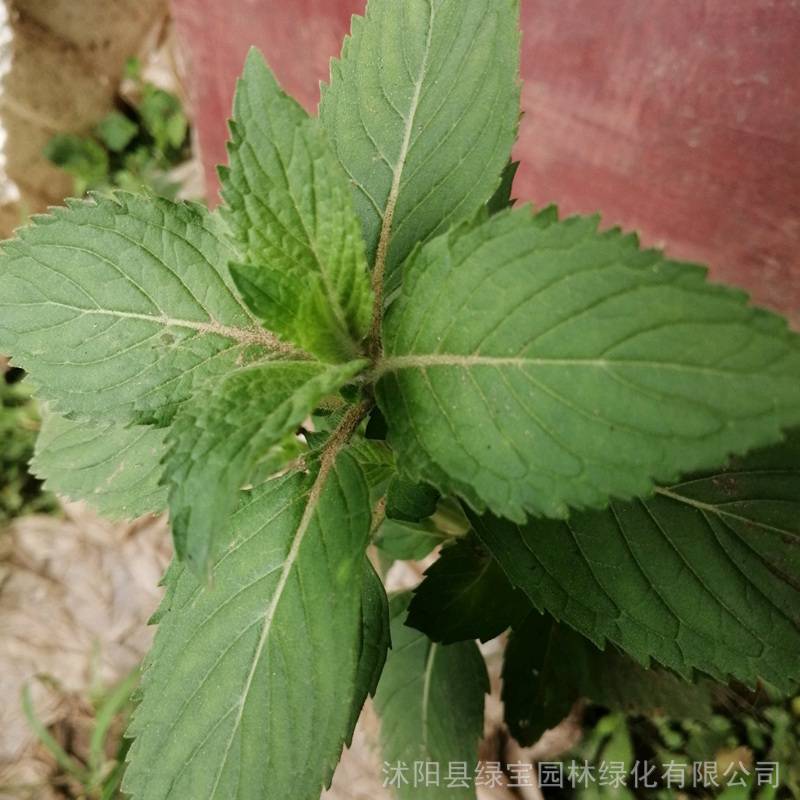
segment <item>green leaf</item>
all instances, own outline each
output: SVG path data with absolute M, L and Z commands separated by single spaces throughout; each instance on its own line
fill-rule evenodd
M 229 148 L 230 167 L 221 170 L 222 192 L 229 208 L 223 210 L 242 252 L 244 263 L 232 267 L 234 278 L 247 304 L 269 329 L 328 360 L 347 360 L 355 356 L 369 326 L 372 298 L 364 249 L 347 179 L 331 151 L 318 120 L 310 118 L 298 104 L 282 92 L 259 52 L 251 49 L 236 95 Z
M 43 491 L 41 482 L 35 478 L 29 467 L 40 425 L 40 416 L 38 406 L 33 399 L 27 381 L 22 381 L 9 370 L 5 371 L 0 367 L 0 529 L 13 518 L 33 513 L 49 513 L 57 508 L 57 501 L 49 492 Z
M 137 82 L 141 76 L 141 62 L 139 58 L 135 56 L 131 56 L 126 59 L 124 66 L 124 77 Z
M 400 522 L 387 517 L 381 524 L 375 538 L 375 544 L 382 553 L 392 559 L 399 560 L 422 560 L 438 546 L 450 538 L 448 534 L 441 530 L 429 519 L 418 523 L 408 522 Z
M 697 669 L 725 682 L 730 676 L 752 686 L 759 677 L 787 691 L 796 688 L 800 671 L 800 432 L 795 431 L 785 443 L 733 461 L 730 467 L 689 477 L 647 499 L 627 503 L 615 502 L 607 511 L 576 513 L 568 521 L 532 520 L 522 527 L 490 516 L 472 518 L 475 531 L 515 585 L 522 589 L 537 608 L 546 610 L 602 647 L 608 639 L 646 666 L 651 658 L 688 678 Z
M 502 679 L 505 720 L 512 734 L 522 746 L 530 746 L 549 728 L 555 727 L 569 712 L 576 700 L 585 698 L 610 709 L 631 714 L 665 714 L 684 719 L 705 719 L 711 716 L 711 691 L 708 685 L 687 683 L 666 670 L 643 668 L 611 647 L 602 652 L 584 637 L 556 623 L 550 616 L 532 612 L 511 634 L 505 652 Z
M 295 430 L 283 437 L 274 445 L 268 448 L 259 458 L 247 481 L 248 486 L 256 486 L 274 477 L 280 472 L 286 469 L 290 462 L 295 462 L 299 464 L 301 459 L 308 455 L 309 449 L 306 443 L 297 435 Z
M 123 152 L 139 131 L 138 125 L 126 116 L 118 111 L 113 111 L 105 117 L 98 123 L 96 133 L 110 151 L 117 153 Z
M 389 483 L 386 501 L 386 516 L 392 519 L 410 522 L 418 522 L 433 515 L 436 510 L 439 497 L 439 493 L 432 487 L 426 484 L 412 482 L 399 475 L 395 475 Z
M 395 449 L 399 469 L 413 479 L 430 482 L 444 494 L 460 494 L 475 508 L 523 522 L 527 513 L 564 517 L 569 507 L 603 507 L 612 496 L 626 499 L 650 492 L 654 482 L 673 481 L 683 471 L 713 467 L 730 455 L 779 440 L 783 428 L 800 422 L 800 340 L 779 317 L 748 305 L 744 293 L 706 283 L 703 269 L 665 260 L 657 251 L 640 251 L 635 238 L 612 231 L 597 233 L 597 219 L 574 218 L 559 223 L 551 209 L 535 217 L 525 208 L 464 226 L 416 251 L 405 266 L 402 296 L 389 308 L 384 324 L 386 360 L 378 366 L 377 397 L 389 425 L 389 442 Z
M 202 584 L 186 568 L 174 565 L 168 574 L 168 590 L 159 615 L 159 630 L 143 676 L 144 696 L 128 733 L 135 737 L 123 789 L 137 800 L 183 800 L 187 798 L 261 800 L 266 797 L 317 800 L 322 787 L 330 781 L 344 742 L 350 740 L 354 701 L 364 693 L 360 668 L 363 634 L 364 549 L 369 535 L 370 513 L 366 483 L 356 464 L 347 454 L 327 450 L 318 469 L 280 477 L 256 489 L 234 516 L 234 539 L 230 548 L 215 560 L 210 588 Z
M 398 788 L 398 798 L 475 798 L 475 788 L 449 787 L 444 778 L 452 762 L 465 763 L 469 777 L 477 761 L 477 746 L 483 730 L 484 696 L 490 688 L 483 658 L 474 642 L 463 642 L 447 646 L 436 644 L 403 623 L 410 595 L 397 595 L 390 600 L 392 648 L 375 695 L 375 706 L 381 721 L 381 742 L 384 761 L 391 765 L 404 762 L 413 771 L 414 762 L 438 763 L 441 779 L 438 786 L 414 787 L 410 775 L 405 773 L 409 783 Z
M 509 161 L 504 170 L 501 177 L 501 182 L 494 194 L 487 204 L 487 210 L 490 216 L 506 209 L 514 206 L 516 201 L 512 197 L 513 183 L 520 164 L 518 161 Z
M 120 421 L 166 421 L 199 384 L 241 365 L 263 361 L 285 349 L 250 316 L 234 294 L 225 266 L 231 253 L 223 243 L 216 218 L 200 206 L 120 193 L 113 198 L 94 198 L 34 219 L 33 225 L 20 231 L 17 238 L 3 244 L 0 256 L 0 352 L 12 354 L 15 363 L 28 371 L 41 397 L 60 413 Z
M 362 635 L 356 683 L 356 695 L 353 703 L 349 730 L 353 731 L 367 696 L 375 694 L 386 660 L 391 638 L 388 599 L 380 578 L 367 557 L 364 557 L 364 567 L 362 607 Z M 349 747 L 351 743 L 349 738 L 346 743 Z
M 386 488 L 395 471 L 393 456 L 390 448 L 381 441 L 370 440 L 357 433 L 351 439 L 349 451 L 359 464 L 369 484 L 372 506 L 385 494 Z
M 426 570 L 424 579 L 415 590 L 409 609 L 407 624 L 423 632 L 432 640 L 446 644 L 471 639 L 490 640 L 527 615 L 530 605 L 524 594 L 512 586 L 498 564 L 474 536 L 470 535 L 458 539 L 452 544 L 443 548 L 437 561 Z
M 113 519 L 132 519 L 147 513 L 163 511 L 167 504 L 166 489 L 160 485 L 162 470 L 161 461 L 165 452 L 165 430 L 146 426 L 125 427 L 111 423 L 92 424 L 68 419 L 53 413 L 45 413 L 36 445 L 36 452 L 31 464 L 34 473 L 43 477 L 46 489 L 74 500 L 85 500 L 103 516 Z
M 373 542 L 383 555 L 394 560 L 421 560 L 433 551 L 437 546 L 455 538 L 465 535 L 469 529 L 469 524 L 459 503 L 452 498 L 441 498 L 438 503 L 434 515 L 419 522 L 408 522 L 385 518 L 378 529 Z
M 376 272 L 391 271 L 402 262 L 419 240 L 425 241 L 476 212 L 492 197 L 516 136 L 519 112 L 519 33 L 517 0 L 410 0 L 401 4 L 390 0 L 369 0 L 365 17 L 353 17 L 351 36 L 346 39 L 340 59 L 331 62 L 331 84 L 323 89 L 319 114 L 336 152 L 354 187 L 356 211 L 362 223 L 369 260 L 375 262 Z
M 50 139 L 44 149 L 44 156 L 54 164 L 64 170 L 75 178 L 75 193 L 82 196 L 87 189 L 98 187 L 105 183 L 108 179 L 109 165 L 107 152 L 94 139 L 70 134 L 60 134 Z
M 371 411 L 367 422 L 364 434 L 367 439 L 385 441 L 387 430 L 385 419 L 380 410 L 376 405 Z
M 188 124 L 179 99 L 173 94 L 146 83 L 143 88 L 143 97 L 138 109 L 144 127 L 153 138 L 157 149 L 164 152 L 169 148 L 176 149 L 181 146 L 186 136 Z
M 214 543 L 226 546 L 228 539 L 228 518 L 237 505 L 237 493 L 252 475 L 260 459 L 302 424 L 324 397 L 336 391 L 362 369 L 366 361 L 327 367 L 318 363 L 284 361 L 241 369 L 202 389 L 180 409 L 168 436 L 169 450 L 165 463 L 164 483 L 169 486 L 170 519 L 177 557 L 186 560 L 197 574 L 203 574 Z
M 177 110 L 166 120 L 165 133 L 166 138 L 170 146 L 176 149 L 180 147 L 186 138 L 188 130 L 188 120 L 182 110 Z

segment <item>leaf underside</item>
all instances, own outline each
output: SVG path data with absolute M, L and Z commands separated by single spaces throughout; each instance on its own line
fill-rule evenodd
M 382 628 L 380 620 L 364 624 L 365 613 L 380 613 L 380 604 L 366 595 L 364 553 L 371 522 L 367 486 L 354 460 L 341 453 L 331 469 L 280 477 L 254 490 L 233 517 L 235 534 L 231 547 L 214 561 L 209 588 L 181 566 L 174 565 L 167 575 L 167 595 L 157 618 L 160 627 L 144 673 L 144 696 L 128 733 L 135 737 L 123 788 L 136 800 L 203 799 L 315 800 L 331 778 L 342 747 L 352 734 L 354 706 L 374 684 L 374 671 L 363 664 L 379 660 L 379 644 L 364 645 L 364 631 Z
M 352 705 L 350 722 L 348 728 L 350 734 L 345 745 L 350 746 L 353 731 L 367 697 L 375 694 L 387 658 L 388 650 L 391 644 L 391 635 L 388 599 L 381 579 L 366 556 L 363 565 L 362 632 L 361 647 L 359 651 L 355 698 Z
M 599 650 L 584 637 L 556 623 L 548 616 L 533 611 L 511 634 L 505 650 L 502 677 L 504 714 L 511 733 L 522 746 L 532 746 L 547 729 L 554 727 L 566 717 L 576 700 L 586 698 L 611 709 L 631 714 L 663 714 L 682 719 L 707 719 L 711 714 L 711 693 L 708 686 L 688 683 L 664 670 L 643 668 L 614 649 Z
M 45 488 L 73 500 L 84 499 L 101 514 L 111 519 L 132 519 L 147 513 L 163 511 L 167 504 L 166 489 L 160 485 L 162 470 L 160 462 L 165 452 L 165 430 L 147 426 L 124 427 L 113 423 L 94 424 L 71 420 L 51 412 L 45 412 L 36 443 L 36 452 L 31 464 L 32 472 L 44 478 Z
M 800 433 L 793 432 L 786 442 L 733 461 L 729 468 L 692 476 L 647 498 L 627 503 L 615 502 L 605 511 L 575 513 L 566 521 L 533 519 L 523 526 L 489 516 L 473 517 L 474 530 L 505 571 L 512 583 L 522 589 L 537 608 L 546 610 L 602 647 L 607 639 L 645 665 L 652 659 L 690 679 L 695 669 L 726 682 L 730 676 L 752 686 L 759 677 L 791 692 L 800 682 Z
M 500 184 L 492 197 L 487 204 L 487 210 L 490 215 L 495 214 L 514 206 L 516 201 L 512 197 L 513 185 L 516 174 L 520 165 L 519 161 L 509 161 L 502 173 Z
M 463 640 L 478 639 L 485 642 L 495 637 L 527 615 L 530 605 L 524 594 L 510 585 L 502 569 L 473 535 L 468 535 L 443 548 L 439 558 L 425 573 L 425 578 L 416 588 L 409 609 L 407 624 L 423 632 L 434 641 L 446 644 Z
M 390 764 L 422 762 L 438 763 L 441 775 L 445 776 L 451 762 L 464 762 L 469 770 L 477 761 L 477 747 L 483 728 L 484 696 L 489 688 L 484 660 L 474 642 L 462 642 L 446 646 L 433 643 L 423 634 L 404 625 L 409 595 L 397 595 L 390 600 L 392 646 L 375 697 L 375 706 L 381 722 L 381 740 L 383 759 Z M 438 786 L 430 785 L 422 789 L 409 783 L 398 787 L 398 798 L 475 798 L 475 788 L 448 787 L 443 777 Z
M 408 522 L 419 522 L 435 514 L 439 497 L 438 492 L 428 485 L 415 483 L 396 474 L 388 485 L 386 497 L 386 516 L 392 519 Z
M 406 522 L 385 518 L 375 536 L 375 545 L 384 555 L 391 559 L 410 560 L 421 560 L 431 553 L 437 546 L 448 540 L 448 534 L 439 529 L 431 520 L 423 520 L 419 522 Z
M 612 496 L 625 499 L 650 493 L 654 482 L 672 482 L 682 472 L 716 466 L 730 454 L 779 440 L 782 428 L 800 423 L 800 345 L 781 318 L 747 305 L 744 293 L 706 283 L 703 269 L 667 261 L 656 251 L 640 251 L 634 237 L 596 230 L 597 220 L 576 218 L 559 222 L 551 210 L 535 217 L 525 208 L 463 226 L 417 250 L 405 265 L 402 295 L 389 309 L 384 324 L 385 359 L 375 393 L 388 425 L 399 468 L 413 479 L 430 482 L 443 494 L 461 494 L 472 507 L 523 522 L 527 514 L 565 517 L 569 508 L 603 507 Z

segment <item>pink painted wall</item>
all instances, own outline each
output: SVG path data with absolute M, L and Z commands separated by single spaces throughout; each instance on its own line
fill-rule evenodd
M 563 0 L 522 0 L 524 115 L 516 156 L 523 161 L 514 190 L 517 197 L 540 204 L 556 201 L 566 213 L 602 211 L 605 223 L 640 230 L 644 242 L 665 246 L 671 256 L 709 262 L 715 277 L 747 287 L 758 301 L 788 313 L 800 324 L 800 2 L 796 0 Z M 363 0 L 171 0 L 186 58 L 211 199 L 217 198 L 213 165 L 225 160 L 224 142 L 234 83 L 249 45 L 260 46 L 286 89 L 312 110 L 317 106 L 319 81 L 327 78 L 329 57 L 337 53 L 351 14 L 363 11 Z

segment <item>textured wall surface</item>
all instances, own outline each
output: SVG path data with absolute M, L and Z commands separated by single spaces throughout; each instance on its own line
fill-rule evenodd
M 10 19 L 10 71 L 3 77 L 0 89 L 0 120 L 7 134 L 4 150 L 7 177 L 17 185 L 19 201 L 0 206 L 0 238 L 6 236 L 32 212 L 43 211 L 49 204 L 57 204 L 72 191 L 73 180 L 42 157 L 43 148 L 56 133 L 87 133 L 112 107 L 125 60 L 138 51 L 144 37 L 166 15 L 166 0 L 115 0 L 111 3 L 100 0 L 5 0 Z
M 522 0 L 524 116 L 516 154 L 522 161 L 515 194 L 539 204 L 556 201 L 566 212 L 603 212 L 604 223 L 638 229 L 646 243 L 664 246 L 672 256 L 710 263 L 715 277 L 745 286 L 758 301 L 789 313 L 800 323 L 800 1 L 790 0 Z M 188 63 L 202 150 L 212 196 L 216 195 L 212 166 L 225 159 L 224 141 L 234 82 L 250 44 L 261 47 L 286 89 L 312 110 L 318 101 L 318 82 L 327 77 L 329 56 L 336 54 L 352 13 L 363 12 L 364 0 L 257 0 L 171 0 Z

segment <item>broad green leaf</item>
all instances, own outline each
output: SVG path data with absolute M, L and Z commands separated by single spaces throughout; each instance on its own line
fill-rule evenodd
M 364 17 L 353 17 L 351 35 L 345 41 L 340 60 L 332 61 L 330 86 L 324 86 L 319 114 L 334 148 L 353 185 L 357 215 L 361 218 L 369 258 L 378 272 L 390 272 L 403 261 L 417 242 L 427 240 L 476 212 L 494 193 L 515 139 L 519 113 L 519 35 L 518 0 L 410 0 L 398 4 L 395 0 L 369 0 Z
M 248 314 L 233 292 L 226 269 L 231 253 L 223 242 L 216 219 L 200 206 L 120 193 L 113 197 L 71 202 L 69 209 L 57 209 L 20 231 L 17 238 L 3 244 L 0 256 L 0 352 L 7 353 L 30 374 L 39 396 L 60 413 L 119 421 L 166 421 L 199 384 L 243 364 L 266 360 L 283 348 Z
M 386 506 L 386 516 L 393 519 L 409 522 L 418 522 L 433 515 L 436 510 L 439 497 L 439 493 L 430 485 L 412 482 L 399 475 L 395 475 L 389 484 L 387 491 Z
M 475 537 L 468 535 L 443 548 L 437 561 L 425 571 L 425 578 L 416 588 L 409 609 L 407 624 L 423 632 L 432 640 L 446 644 L 471 639 L 490 640 L 527 615 L 530 603 L 522 592 L 511 586 L 502 569 Z
M 477 746 L 483 731 L 484 696 L 490 689 L 483 658 L 475 642 L 464 642 L 446 646 L 433 643 L 427 637 L 403 624 L 410 595 L 397 595 L 390 600 L 392 646 L 375 697 L 375 706 L 381 722 L 381 741 L 383 760 L 390 765 L 405 764 L 408 770 L 413 769 L 414 762 L 429 762 L 438 766 L 441 779 L 438 784 L 415 788 L 411 780 L 399 786 L 397 794 L 401 800 L 417 798 L 475 798 L 475 788 L 449 787 L 444 779 L 452 763 L 463 763 L 470 777 L 477 762 Z
M 390 559 L 421 560 L 431 553 L 437 546 L 455 538 L 465 535 L 469 529 L 469 524 L 459 503 L 452 498 L 440 498 L 435 513 L 430 517 L 417 522 L 400 521 L 386 517 L 377 531 L 374 542 L 382 554 Z
M 236 93 L 229 149 L 230 167 L 221 171 L 223 196 L 228 206 L 222 208 L 242 252 L 243 263 L 232 266 L 234 279 L 248 305 L 269 329 L 326 359 L 346 360 L 354 357 L 369 325 L 373 301 L 359 222 L 354 212 L 348 180 L 327 143 L 319 121 L 309 117 L 295 101 L 282 92 L 259 52 L 251 50 Z
M 391 559 L 400 560 L 421 560 L 431 553 L 437 546 L 448 540 L 450 536 L 439 528 L 430 520 L 424 520 L 418 523 L 397 521 L 387 517 L 381 524 L 375 536 L 375 545 L 382 553 Z
M 362 592 L 362 635 L 356 683 L 356 695 L 353 703 L 350 724 L 351 734 L 354 729 L 367 696 L 375 694 L 386 660 L 391 640 L 388 599 L 381 580 L 366 556 L 363 565 L 364 572 Z M 348 747 L 351 742 L 349 738 L 346 742 Z
M 569 712 L 576 700 L 585 698 L 611 709 L 633 714 L 664 714 L 687 719 L 704 719 L 711 715 L 711 691 L 708 685 L 687 683 L 666 670 L 644 668 L 611 647 L 604 651 L 599 650 L 584 637 L 554 622 L 553 618 L 534 611 L 512 632 L 505 650 L 502 678 L 505 719 L 512 734 L 522 746 L 530 746 L 549 728 L 555 727 Z
M 378 366 L 377 398 L 386 417 L 399 469 L 413 479 L 430 482 L 444 494 L 461 494 L 472 507 L 522 522 L 529 513 L 563 518 L 569 507 L 603 507 L 612 496 L 626 499 L 650 492 L 654 482 L 669 482 L 685 471 L 713 467 L 731 454 L 780 440 L 781 428 L 800 423 L 800 337 L 790 332 L 781 318 L 748 305 L 744 293 L 706 283 L 703 269 L 665 260 L 657 251 L 640 251 L 635 238 L 612 231 L 598 233 L 596 218 L 558 221 L 551 210 L 535 217 L 527 207 L 463 226 L 417 250 L 405 265 L 402 293 L 385 318 L 385 361 Z
M 236 370 L 219 382 L 204 387 L 180 409 L 168 436 L 169 451 L 165 463 L 164 483 L 169 486 L 169 508 L 175 549 L 179 558 L 186 559 L 197 574 L 203 574 L 214 543 L 225 544 L 228 539 L 228 518 L 238 503 L 237 493 L 251 477 L 260 459 L 300 426 L 324 397 L 336 391 L 364 367 L 363 361 L 340 366 L 326 366 L 318 363 L 282 361 Z
M 513 582 L 526 593 L 535 606 L 576 629 L 601 647 L 608 639 L 645 665 L 652 659 L 688 678 L 697 669 L 725 682 L 730 676 L 752 686 L 759 677 L 787 691 L 797 688 L 800 671 L 800 432 L 794 431 L 784 444 L 754 452 L 725 469 L 694 475 L 645 499 L 627 503 L 616 502 L 606 511 L 576 513 L 568 521 L 532 520 L 522 526 L 488 516 L 473 518 L 473 528 Z
M 159 629 L 143 677 L 144 694 L 129 731 L 134 738 L 123 789 L 135 800 L 212 800 L 317 799 L 323 786 L 329 783 L 344 742 L 350 739 L 355 699 L 364 695 L 360 665 L 363 635 L 364 550 L 369 535 L 370 513 L 366 483 L 355 462 L 344 452 L 334 460 L 328 450 L 318 469 L 275 479 L 253 491 L 234 516 L 234 538 L 230 548 L 214 561 L 211 586 L 203 585 L 183 565 L 170 569 L 167 592 L 159 617 Z
M 34 473 L 43 478 L 47 489 L 73 500 L 84 500 L 105 517 L 113 519 L 132 519 L 150 512 L 161 512 L 167 505 L 166 489 L 159 484 L 163 469 L 161 462 L 166 450 L 164 430 L 148 426 L 124 426 L 105 422 L 95 424 L 67 419 L 57 414 L 49 412 L 44 414 L 31 466 Z

